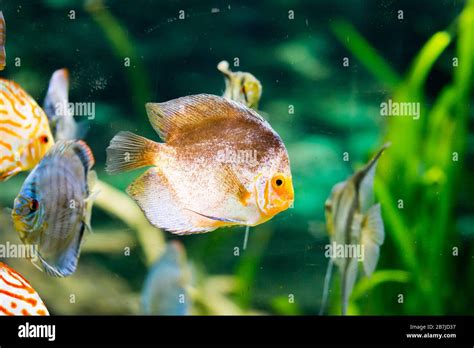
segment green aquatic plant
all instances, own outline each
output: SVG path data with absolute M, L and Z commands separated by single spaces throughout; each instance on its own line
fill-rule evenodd
M 137 238 L 143 250 L 147 266 L 150 265 L 164 252 L 165 246 L 165 239 L 162 231 L 150 225 L 140 210 L 129 196 L 107 183 L 102 181 L 98 181 L 97 186 L 98 194 L 95 201 L 95 205 L 106 212 L 110 215 L 122 221 L 137 233 Z
M 447 30 L 435 33 L 418 52 L 406 74 L 401 78 L 366 40 L 348 22 L 335 22 L 331 28 L 342 44 L 382 83 L 390 88 L 393 102 L 415 102 L 421 105 L 419 119 L 415 120 L 408 114 L 388 118 L 384 138 L 391 141 L 394 145 L 381 160 L 379 170 L 384 176 L 376 179 L 375 191 L 382 205 L 388 243 L 381 251 L 381 266 L 400 267 L 408 272 L 410 276 L 394 273 L 368 279 L 359 287 L 367 291 L 374 287 L 369 284 L 400 280 L 402 285 L 393 287 L 381 286 L 370 291 L 370 298 L 358 307 L 362 313 L 380 314 L 379 309 L 383 307 L 386 314 L 448 314 L 462 311 L 462 304 L 453 307 L 450 298 L 455 297 L 462 303 L 463 298 L 459 284 L 469 278 L 468 270 L 457 267 L 460 238 L 456 225 L 458 199 L 464 182 L 472 179 L 472 173 L 463 173 L 467 142 L 470 98 L 473 90 L 474 46 L 474 1 L 469 0 L 460 15 Z M 433 99 L 427 92 L 426 86 L 433 67 L 440 58 L 452 61 L 452 78 Z M 456 47 L 453 56 L 443 55 L 452 44 Z M 353 296 L 353 302 L 363 302 L 359 296 Z M 363 310 L 373 303 L 369 312 Z

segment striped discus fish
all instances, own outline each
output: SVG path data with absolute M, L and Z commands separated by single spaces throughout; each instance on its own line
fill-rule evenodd
M 29 282 L 18 273 L 5 264 L 0 262 L 0 315 L 7 315 L 11 316 L 16 315 L 38 315 L 45 316 L 50 314 L 36 291 L 32 287 Z
M 54 143 L 46 115 L 39 105 L 19 85 L 12 81 L 0 79 L 0 181 L 4 181 L 22 171 L 29 170 L 35 166 Z
M 94 160 L 91 150 L 83 141 L 58 141 L 29 175 L 25 181 L 19 195 L 15 198 L 12 214 L 13 224 L 23 243 L 35 246 L 40 263 L 38 267 L 50 275 L 60 277 L 68 276 L 75 272 L 78 262 L 83 235 L 85 230 L 90 230 L 90 218 L 93 200 L 90 196 L 90 189 L 95 179 L 95 172 L 91 170 Z

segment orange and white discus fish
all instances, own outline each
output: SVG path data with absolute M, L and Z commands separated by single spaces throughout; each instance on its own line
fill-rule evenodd
M 29 170 L 35 166 L 54 143 L 54 139 L 51 133 L 46 114 L 31 96 L 26 93 L 19 85 L 12 81 L 0 79 L 0 181 L 4 181 L 22 171 Z
M 29 282 L 18 273 L 5 264 L 0 262 L 0 315 L 40 315 L 44 316 L 49 314 L 48 310 L 37 293 L 32 287 Z
M 158 143 L 129 132 L 121 132 L 113 138 L 107 150 L 107 171 L 112 174 L 145 166 L 153 166 L 127 188 L 127 192 L 138 204 L 152 225 L 177 234 L 185 234 L 209 232 L 221 227 L 237 225 L 254 226 L 263 223 L 293 205 L 294 195 L 288 153 L 280 137 L 258 113 L 242 104 L 214 95 L 201 94 L 180 98 L 162 103 L 148 103 L 146 107 L 150 122 L 165 143 Z

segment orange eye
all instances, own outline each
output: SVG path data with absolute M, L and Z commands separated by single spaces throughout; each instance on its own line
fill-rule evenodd
M 40 137 L 40 142 L 43 144 L 47 144 L 49 141 L 49 137 L 46 135 L 44 135 Z
M 279 191 L 284 187 L 285 183 L 285 177 L 281 174 L 276 174 L 272 179 L 272 186 L 274 190 Z

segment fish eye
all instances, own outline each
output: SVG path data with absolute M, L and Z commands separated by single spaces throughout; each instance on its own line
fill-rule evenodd
M 35 212 L 39 207 L 39 203 L 36 199 L 32 199 L 29 204 L 29 208 L 31 212 Z
M 283 175 L 281 174 L 277 174 L 273 177 L 272 181 L 272 185 L 275 190 L 281 189 L 284 185 L 285 183 L 285 179 Z
M 40 142 L 44 144 L 47 144 L 49 141 L 49 137 L 46 135 L 44 135 L 40 137 Z

